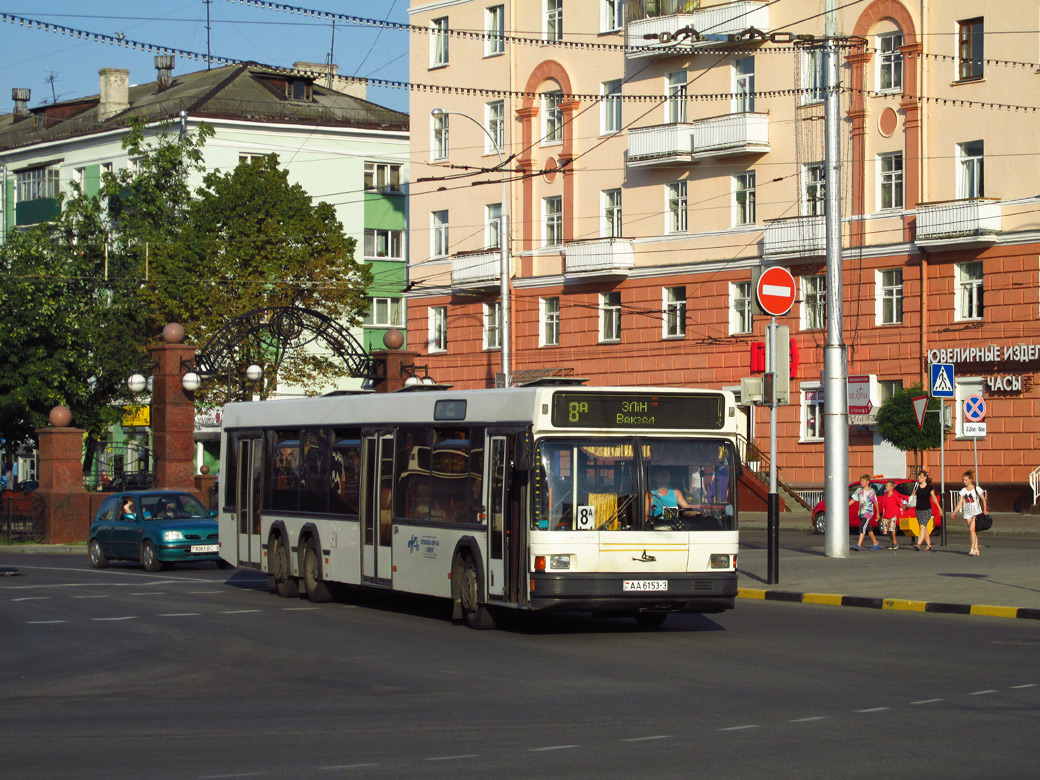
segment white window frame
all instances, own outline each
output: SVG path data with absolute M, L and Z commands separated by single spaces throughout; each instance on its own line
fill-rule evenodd
M 756 171 L 746 171 L 733 175 L 733 226 L 739 226 L 754 225 L 756 221 Z
M 667 234 L 688 232 L 687 193 L 687 181 L 679 181 L 667 183 L 665 189 L 665 217 L 666 221 L 665 230 Z
M 430 69 L 448 66 L 449 62 L 449 17 L 440 17 L 430 20 Z
M 621 291 L 616 291 L 599 293 L 599 343 L 619 343 L 621 339 Z
M 898 325 L 903 323 L 903 299 L 904 277 L 902 268 L 876 269 L 876 290 L 877 294 L 876 325 L 881 326 Z
M 432 160 L 441 160 L 448 159 L 450 155 L 450 130 L 449 115 L 445 113 L 432 115 L 431 132 L 431 138 Z
M 364 190 L 390 193 L 401 193 L 401 175 L 403 166 L 399 164 L 373 161 L 366 161 L 364 168 Z
M 485 204 L 484 212 L 485 220 L 485 246 L 490 249 L 501 249 L 501 218 L 502 202 Z
M 563 244 L 563 207 L 562 196 L 549 196 L 542 199 L 542 226 L 543 246 L 557 246 Z
M 428 338 L 427 349 L 428 353 L 442 353 L 447 351 L 447 306 L 433 306 L 428 308 Z
M 504 100 L 498 100 L 485 103 L 484 110 L 485 127 L 487 131 L 484 138 L 484 155 L 496 155 L 504 149 L 504 135 L 505 123 Z
M 365 228 L 364 233 L 364 245 L 363 249 L 365 260 L 404 260 L 404 230 L 393 230 Z M 385 243 L 386 253 L 382 255 L 378 254 L 381 239 Z
M 620 97 L 622 89 L 622 79 L 601 82 L 600 92 L 603 97 L 601 104 L 600 117 L 600 135 L 611 135 L 620 132 L 622 128 L 622 105 Z
M 497 350 L 502 348 L 502 309 L 500 301 L 483 303 L 483 350 Z
M 800 384 L 801 407 L 800 411 L 799 442 L 824 442 L 824 386 L 817 382 L 804 382 Z
M 563 99 L 562 88 L 542 93 L 543 119 L 541 145 L 548 145 L 562 143 L 564 138 L 563 123 L 563 112 L 561 106 Z
M 555 296 L 539 298 L 539 347 L 559 346 L 560 340 L 560 298 Z
M 802 164 L 802 216 L 824 216 L 826 211 L 826 193 L 825 166 L 823 162 Z
M 620 31 L 624 26 L 625 20 L 625 0 L 600 0 L 601 4 L 601 11 L 600 30 L 604 33 Z
M 877 155 L 878 177 L 878 184 L 877 207 L 879 211 L 890 210 L 902 210 L 904 206 L 904 158 L 902 151 L 890 152 Z
M 731 104 L 731 113 L 755 112 L 755 63 L 754 56 L 742 58 L 735 59 L 732 64 L 732 88 L 733 98 Z M 747 70 L 748 64 L 750 62 L 750 70 Z
M 823 49 L 806 49 L 801 54 L 801 86 L 804 91 L 801 96 L 801 105 L 823 102 L 825 97 L 824 90 L 825 79 L 823 69 Z
M 24 202 L 49 198 L 54 199 L 59 197 L 61 188 L 59 168 L 55 167 L 36 166 L 32 168 L 16 171 L 14 175 L 15 187 L 15 202 Z
M 955 264 L 956 298 L 955 321 L 980 321 L 984 319 L 985 306 L 984 301 L 984 290 L 985 274 L 982 260 Z M 973 274 L 976 269 L 979 276 L 969 275 L 969 271 Z
M 666 74 L 666 115 L 665 122 L 669 124 L 685 123 L 687 119 L 687 99 L 688 75 L 685 70 L 671 72 Z
M 826 275 L 802 275 L 801 280 L 802 303 L 801 308 L 801 329 L 806 330 L 821 330 L 826 329 L 826 313 L 827 296 Z
M 547 43 L 558 42 L 563 40 L 563 0 L 543 0 L 543 40 Z
M 623 225 L 622 216 L 622 192 L 620 188 L 601 191 L 601 225 L 600 236 L 607 238 L 618 238 L 623 235 L 622 230 Z
M 401 299 L 388 297 L 369 297 L 368 302 L 368 307 L 363 320 L 363 325 L 367 327 L 394 327 L 402 325 L 401 318 Z
M 431 257 L 436 258 L 447 257 L 449 253 L 449 210 L 439 210 L 431 212 Z
M 745 335 L 751 333 L 753 328 L 752 285 L 751 281 L 730 282 L 730 335 Z
M 875 46 L 877 53 L 877 61 L 875 77 L 876 91 L 880 93 L 900 93 L 903 88 L 904 59 L 899 47 L 903 45 L 904 37 L 902 32 L 890 32 L 877 35 L 875 39 Z M 889 86 L 883 85 L 887 75 Z
M 485 8 L 485 36 L 484 57 L 498 56 L 505 53 L 505 43 L 504 24 L 505 20 L 504 5 L 496 5 Z
M 678 286 L 662 287 L 662 338 L 672 340 L 686 338 L 687 309 L 686 286 Z
M 959 199 L 981 198 L 985 196 L 984 158 L 985 154 L 984 141 L 978 140 L 957 144 L 957 190 Z

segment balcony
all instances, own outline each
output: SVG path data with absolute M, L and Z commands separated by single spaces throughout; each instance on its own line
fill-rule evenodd
M 675 123 L 643 128 L 634 128 L 629 131 L 628 165 L 632 167 L 651 167 L 687 164 L 704 158 L 769 152 L 769 114 L 748 112 L 729 114 L 686 123 Z
M 451 287 L 491 287 L 499 284 L 501 257 L 499 250 L 495 249 L 490 251 L 469 252 L 456 254 L 452 259 L 451 282 Z
M 806 216 L 768 221 L 765 227 L 763 243 L 763 255 L 771 259 L 791 258 L 820 256 L 825 254 L 826 238 L 825 218 L 821 216 Z
M 19 201 L 15 206 L 15 224 L 19 226 L 27 226 L 57 220 L 61 213 L 58 197 L 43 197 L 31 200 Z
M 619 277 L 627 276 L 634 266 L 634 254 L 631 240 L 614 238 L 570 243 L 565 246 L 565 275 L 569 277 L 576 276 Z
M 1001 208 L 998 201 L 983 199 L 966 199 L 953 201 L 919 204 L 917 208 L 917 225 L 916 242 L 918 246 L 959 248 L 988 245 L 994 242 L 1001 230 Z
M 631 15 L 626 31 L 627 58 L 650 57 L 681 53 L 694 49 L 719 46 L 728 42 L 727 37 L 753 27 L 762 32 L 769 33 L 769 11 L 767 2 L 748 0 L 725 3 L 706 8 L 683 12 L 668 12 L 687 4 L 676 0 L 642 0 L 641 3 L 630 3 L 628 7 Z M 667 33 L 668 41 L 662 44 L 657 37 Z M 693 30 L 704 36 L 698 39 L 690 34 Z

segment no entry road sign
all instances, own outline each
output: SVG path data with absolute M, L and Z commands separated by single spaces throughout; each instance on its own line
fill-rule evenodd
M 771 267 L 763 271 L 759 279 L 756 290 L 757 298 L 760 306 L 765 313 L 774 316 L 781 316 L 787 313 L 793 305 L 796 295 L 796 288 L 795 281 L 791 273 L 787 268 L 779 267 Z

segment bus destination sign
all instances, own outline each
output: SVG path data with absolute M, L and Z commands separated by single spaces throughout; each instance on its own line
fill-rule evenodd
M 596 393 L 580 392 L 558 392 L 553 396 L 552 423 L 555 427 L 605 428 L 623 429 L 646 428 L 719 430 L 723 427 L 724 401 L 721 395 L 656 394 L 639 392 L 621 393 Z

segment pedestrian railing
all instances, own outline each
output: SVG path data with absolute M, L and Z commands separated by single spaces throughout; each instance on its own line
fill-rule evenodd
M 44 512 L 45 504 L 41 495 L 36 492 L 9 492 L 4 492 L 0 508 L 0 533 L 8 543 L 19 541 L 42 541 L 44 534 Z
M 1030 474 L 1029 483 L 1033 493 L 1033 505 L 1035 505 L 1040 497 L 1040 466 Z

